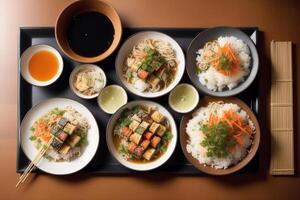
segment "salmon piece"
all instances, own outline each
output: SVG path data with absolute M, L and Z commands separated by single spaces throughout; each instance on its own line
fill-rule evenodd
M 141 146 L 145 149 L 147 149 L 150 143 L 150 140 L 143 140 L 141 144 Z
M 143 79 L 141 80 L 146 80 L 149 74 L 147 71 L 141 69 L 137 72 L 139 73 L 137 74 L 139 78 Z
M 144 150 L 144 148 L 140 146 L 139 145 L 136 149 L 135 147 L 134 153 L 135 157 L 139 159 L 142 157 Z
M 161 140 L 161 138 L 157 136 L 154 136 L 151 140 L 151 146 L 155 148 L 157 147 Z
M 151 138 L 154 134 L 154 133 L 147 131 L 148 132 L 144 133 L 144 138 L 148 140 L 152 139 Z
M 128 151 L 131 153 L 135 152 L 134 151 L 137 147 L 137 145 L 133 142 L 131 142 L 128 146 Z

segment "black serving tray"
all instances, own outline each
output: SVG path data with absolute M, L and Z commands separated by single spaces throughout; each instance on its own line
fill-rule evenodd
M 78 101 L 87 107 L 95 117 L 100 130 L 100 142 L 97 153 L 91 162 L 82 170 L 78 173 L 83 172 L 107 175 L 122 175 L 137 173 L 142 173 L 133 171 L 124 167 L 115 160 L 108 150 L 105 137 L 106 125 L 111 115 L 106 114 L 98 107 L 96 99 L 90 100 L 81 99 L 73 93 L 69 87 L 68 78 L 73 68 L 80 64 L 71 60 L 60 51 L 56 42 L 54 32 L 54 28 L 50 27 L 40 27 L 36 28 L 20 28 L 19 57 L 24 51 L 24 50 L 32 45 L 41 44 L 46 44 L 54 47 L 62 54 L 64 63 L 64 69 L 61 77 L 53 84 L 47 87 L 38 87 L 28 84 L 22 77 L 18 69 L 18 129 L 17 156 L 16 171 L 19 173 L 23 172 L 29 163 L 29 161 L 23 152 L 20 143 L 20 131 L 19 127 L 24 116 L 33 106 L 49 98 L 60 97 L 69 98 Z M 194 28 L 190 29 L 180 28 L 124 28 L 122 42 L 131 35 L 140 31 L 150 30 L 159 31 L 167 34 L 176 40 L 185 52 L 192 39 L 199 33 L 206 29 L 202 28 Z M 182 152 L 178 137 L 178 142 L 175 152 L 171 157 L 164 165 L 157 169 L 152 171 L 143 173 L 163 173 L 195 175 L 202 175 L 204 174 L 192 166 L 185 158 Z M 259 86 L 257 78 L 251 86 L 244 92 L 237 96 L 248 104 L 259 118 Z M 114 84 L 121 84 L 116 75 L 114 63 L 118 49 L 115 53 L 105 60 L 97 64 L 105 71 L 107 78 L 107 85 Z M 168 95 L 158 98 L 152 100 L 160 103 L 170 111 L 176 121 L 178 130 L 182 115 L 177 113 L 170 109 L 167 99 Z M 258 172 L 259 168 L 258 153 L 251 162 L 243 169 L 237 173 L 253 173 Z M 251 37 L 256 44 L 257 42 L 258 28 L 241 28 L 241 30 Z M 129 102 L 130 100 L 142 99 L 128 92 Z M 191 83 L 185 72 L 182 82 Z M 37 168 L 33 172 L 42 173 Z

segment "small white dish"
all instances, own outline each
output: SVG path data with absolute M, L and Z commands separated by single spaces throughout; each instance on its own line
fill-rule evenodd
M 74 68 L 70 75 L 69 80 L 69 85 L 72 91 L 78 96 L 84 99 L 92 99 L 97 97 L 101 91 L 106 85 L 107 80 L 106 76 L 104 72 L 99 66 L 92 64 L 82 64 L 84 65 L 80 65 Z M 74 81 L 78 72 L 80 71 L 87 70 L 85 69 L 90 69 L 100 73 L 103 79 L 103 87 L 99 92 L 92 95 L 86 95 L 77 90 L 74 85 Z
M 136 95 L 141 97 L 148 98 L 153 98 L 162 96 L 170 92 L 180 81 L 184 73 L 185 69 L 185 57 L 183 51 L 179 45 L 174 39 L 167 35 L 163 33 L 152 31 L 144 31 L 135 34 L 128 38 L 121 47 L 116 58 L 115 63 L 116 72 L 123 85 L 131 92 Z M 166 88 L 157 92 L 142 92 L 133 87 L 133 85 L 127 82 L 124 78 L 122 70 L 125 59 L 132 50 L 134 46 L 145 39 L 159 39 L 168 42 L 172 47 L 175 50 L 177 59 L 179 61 L 178 66 L 178 70 L 176 74 L 175 80 Z
M 118 85 L 110 85 L 102 89 L 97 99 L 98 104 L 101 109 L 105 112 L 109 114 L 113 114 L 121 107 L 127 103 L 128 99 L 127 93 L 126 92 L 123 88 Z
M 136 100 L 138 101 L 132 101 L 128 103 L 122 107 L 113 115 L 112 116 L 109 121 L 106 130 L 106 140 L 110 153 L 124 166 L 130 169 L 138 171 L 145 171 L 152 170 L 161 166 L 162 165 L 170 158 L 174 151 L 176 146 L 177 140 L 177 129 L 176 124 L 173 117 L 167 109 L 166 109 L 161 105 L 157 103 L 150 101 L 140 100 Z M 113 132 L 115 125 L 117 121 L 120 117 L 124 110 L 132 108 L 138 105 L 147 105 L 157 107 L 159 111 L 160 112 L 169 120 L 172 133 L 173 136 L 171 140 L 165 153 L 159 158 L 151 162 L 143 163 L 136 163 L 130 162 L 123 158 L 118 152 L 113 142 Z
M 33 142 L 29 138 L 31 134 L 31 130 L 32 125 L 35 121 L 46 113 L 50 110 L 54 108 L 65 108 L 66 106 L 70 106 L 80 113 L 86 118 L 90 125 L 90 128 L 87 135 L 88 144 L 83 150 L 82 155 L 75 159 L 69 162 L 66 161 L 62 162 L 56 162 L 50 161 L 44 158 L 38 163 L 37 167 L 41 170 L 48 173 L 58 175 L 64 175 L 74 173 L 80 170 L 86 166 L 92 159 L 97 151 L 99 143 L 99 131 L 97 123 L 94 117 L 90 111 L 84 106 L 76 101 L 64 98 L 54 98 L 42 102 L 36 105 L 28 111 L 22 121 L 20 128 L 20 140 L 23 151 L 29 160 L 33 160 L 39 151 L 34 147 Z
M 47 86 L 53 83 L 59 78 L 62 73 L 63 69 L 63 61 L 62 57 L 58 51 L 54 48 L 48 45 L 33 45 L 25 50 L 22 54 L 21 56 L 19 65 L 21 74 L 24 79 L 29 83 L 36 86 Z M 55 76 L 51 79 L 47 81 L 41 81 L 34 79 L 31 75 L 29 71 L 29 62 L 32 57 L 35 53 L 39 52 L 41 51 L 48 51 L 54 54 L 58 60 L 58 70 Z
M 199 101 L 199 94 L 195 87 L 190 84 L 184 83 L 178 85 L 170 92 L 168 100 L 169 106 L 175 111 L 179 113 L 187 113 L 192 111 L 198 105 Z

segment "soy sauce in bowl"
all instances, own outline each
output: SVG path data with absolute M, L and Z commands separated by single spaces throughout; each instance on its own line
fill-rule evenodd
M 111 45 L 114 39 L 114 35 L 115 33 L 113 24 L 107 16 L 101 13 L 94 11 L 88 11 L 79 14 L 73 17 L 66 31 L 68 43 L 71 49 L 77 54 L 86 57 L 94 57 L 99 55 L 106 51 Z

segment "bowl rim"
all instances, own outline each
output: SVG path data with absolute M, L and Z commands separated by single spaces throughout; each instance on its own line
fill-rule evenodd
M 172 115 L 165 107 L 160 104 L 150 100 L 134 100 L 124 105 L 120 108 L 119 108 L 117 112 L 111 116 L 107 124 L 106 129 L 106 140 L 107 146 L 111 155 L 123 166 L 129 169 L 137 171 L 150 171 L 160 167 L 166 163 L 171 157 L 173 155 L 177 145 L 178 139 L 178 137 L 177 126 L 173 116 Z M 167 155 L 167 150 L 161 157 L 156 160 L 155 161 L 143 164 L 143 163 L 136 164 L 132 164 L 131 162 L 125 160 L 124 158 L 118 157 L 115 154 L 115 148 L 113 143 L 111 147 L 109 144 L 111 144 L 112 136 L 113 133 L 109 132 L 109 128 L 114 126 L 116 122 L 112 121 L 115 116 L 120 114 L 128 107 L 136 105 L 140 105 L 142 104 L 148 104 L 156 106 L 160 109 L 162 109 L 167 112 L 170 117 L 170 118 L 167 119 L 171 122 L 169 123 L 175 128 L 172 131 L 173 136 L 172 141 L 172 146 L 168 147 L 169 152 Z M 161 162 L 157 162 L 163 158 L 165 159 Z M 146 168 L 145 165 L 149 165 Z M 155 163 L 157 164 L 152 164 Z
M 107 78 L 104 71 L 103 70 L 100 66 L 94 64 L 90 64 L 86 63 L 85 64 L 81 64 L 75 67 L 72 71 L 69 77 L 69 86 L 74 94 L 75 94 L 79 97 L 83 98 L 84 99 L 91 99 L 95 98 L 99 95 L 103 88 L 105 88 L 107 83 Z M 73 84 L 73 83 L 76 73 L 80 70 L 85 68 L 91 68 L 96 70 L 99 71 L 104 79 L 104 82 L 103 87 L 99 92 L 89 96 L 90 95 L 85 95 L 78 91 L 76 89 Z
M 19 67 L 19 71 L 24 79 L 25 80 L 30 84 L 39 87 L 43 87 L 48 86 L 54 83 L 59 79 L 62 74 L 64 67 L 64 62 L 62 56 L 58 50 L 54 47 L 50 45 L 46 44 L 34 44 L 36 45 L 32 45 L 23 51 L 18 62 Z M 43 50 L 39 50 L 44 48 L 44 51 L 49 51 L 54 54 L 56 58 L 57 58 L 59 63 L 58 70 L 55 76 L 51 79 L 47 81 L 41 81 L 34 79 L 31 75 L 29 71 L 28 72 L 28 76 L 25 76 L 23 69 L 25 67 L 28 69 L 28 63 L 24 64 L 27 66 L 24 66 L 21 64 L 24 62 L 25 56 L 28 56 L 28 62 L 32 56 L 36 53 Z M 30 51 L 34 51 L 34 52 L 27 55 L 29 52 Z
M 256 45 L 252 39 L 245 33 L 240 29 L 238 28 L 227 26 L 218 26 L 216 27 L 208 28 L 201 32 L 195 37 L 193 39 L 190 43 L 187 49 L 186 60 L 187 60 L 186 69 L 189 78 L 193 84 L 202 94 L 207 95 L 218 97 L 229 97 L 234 96 L 244 91 L 249 87 L 250 87 L 256 78 L 259 70 L 259 57 Z M 197 81 L 192 78 L 193 77 L 192 73 L 196 73 L 190 68 L 194 68 L 194 64 L 193 66 L 189 66 L 190 62 L 190 54 L 194 53 L 196 52 L 191 52 L 191 47 L 194 45 L 195 41 L 199 40 L 202 36 L 210 33 L 211 32 L 215 31 L 216 30 L 230 30 L 236 32 L 237 32 L 247 38 L 247 41 L 242 40 L 248 47 L 251 53 L 252 54 L 256 54 L 251 56 L 251 63 L 250 67 L 251 67 L 249 74 L 246 76 L 245 80 L 237 85 L 237 86 L 230 90 L 218 91 L 213 91 L 209 90 L 206 86 L 202 85 L 199 81 L 199 79 L 197 79 Z M 257 64 L 255 66 L 253 60 L 254 57 L 258 58 L 255 60 Z M 252 49 L 249 45 L 249 44 L 254 47 L 252 53 Z M 191 62 L 195 64 L 195 61 Z M 236 37 L 239 39 L 241 38 Z
M 128 96 L 126 90 L 122 87 L 116 84 L 111 84 L 113 85 L 109 85 L 105 87 L 102 89 L 97 97 L 97 103 L 100 108 L 106 113 L 112 115 L 117 112 L 120 108 L 128 103 Z M 124 93 L 125 101 L 126 103 L 119 108 L 114 112 L 110 112 L 101 105 L 99 101 L 100 101 L 101 93 L 102 92 L 107 88 L 109 88 L 110 87 L 115 87 L 119 89 Z
M 200 100 L 199 92 L 198 91 L 192 84 L 186 83 L 179 83 L 170 93 L 168 99 L 168 104 L 171 108 L 172 109 L 176 112 L 183 114 L 190 112 L 196 108 Z M 173 93 L 176 89 L 176 88 L 180 86 L 186 86 L 190 88 L 195 92 L 196 92 L 197 96 L 196 102 L 194 106 L 189 109 L 185 111 L 177 109 L 170 103 L 171 99 L 172 92 Z
M 107 56 L 101 57 L 101 55 L 102 55 L 109 50 L 109 48 L 105 51 L 98 55 L 93 57 L 87 57 L 79 55 L 75 52 L 73 53 L 79 56 L 79 58 L 75 58 L 66 51 L 65 50 L 60 43 L 57 34 L 57 25 L 59 21 L 61 16 L 64 12 L 64 11 L 68 9 L 75 4 L 79 4 L 83 2 L 87 2 L 89 1 L 84 1 L 78 0 L 76 1 L 71 3 L 61 10 L 57 17 L 55 22 L 54 31 L 56 42 L 61 50 L 66 56 L 72 60 L 79 62 L 88 64 L 89 63 L 95 63 L 104 60 L 113 54 L 118 48 L 121 42 L 123 33 L 123 28 L 121 19 L 118 13 L 114 7 L 108 2 L 103 0 L 89 0 L 91 3 L 91 1 L 108 6 L 115 15 L 117 20 L 117 23 L 119 27 L 119 37 L 114 37 L 113 41 L 116 41 L 116 46 L 110 51 L 112 52 L 106 55 Z M 112 22 L 114 29 L 115 31 L 115 27 L 113 23 Z M 111 22 L 111 19 L 106 15 L 104 16 L 107 16 Z
M 132 94 L 136 95 L 137 96 L 142 97 L 146 99 L 150 99 L 159 97 L 163 96 L 167 94 L 179 84 L 182 79 L 185 72 L 186 60 L 186 58 L 181 46 L 179 44 L 176 40 L 167 34 L 159 31 L 144 30 L 146 31 L 140 31 L 135 33 L 131 35 L 124 41 L 120 47 L 115 59 L 115 68 L 117 76 L 122 86 L 128 91 Z M 177 57 L 182 56 L 183 60 L 179 60 L 180 62 L 178 68 L 181 64 L 183 68 L 183 69 L 181 73 L 177 72 L 176 75 L 177 79 L 176 77 L 174 80 L 171 84 L 174 82 L 174 86 L 170 87 L 170 86 L 158 92 L 150 93 L 151 92 L 146 93 L 142 92 L 138 92 L 137 90 L 129 88 L 125 83 L 124 79 L 118 72 L 118 68 L 123 66 L 117 66 L 118 64 L 118 60 L 120 60 L 120 55 L 122 51 L 125 51 L 125 45 L 132 40 L 137 37 L 144 35 L 144 34 L 148 34 L 159 35 L 165 38 L 166 38 L 177 46 L 178 52 L 181 55 L 175 56 Z M 124 63 L 124 60 L 121 62 Z M 137 43 L 133 44 L 136 45 Z M 176 50 L 173 46 L 172 47 Z
M 217 97 L 205 96 L 200 102 L 198 106 L 192 111 L 182 116 L 180 123 L 180 145 L 183 152 L 186 158 L 194 167 L 203 172 L 207 174 L 214 175 L 226 175 L 234 173 L 240 170 L 246 166 L 253 158 L 256 154 L 259 148 L 260 140 L 261 135 L 259 122 L 256 117 L 252 110 L 248 106 L 248 105 L 241 100 L 235 97 Z M 191 154 L 187 152 L 186 147 L 188 139 L 188 135 L 186 133 L 186 126 L 188 122 L 192 117 L 193 113 L 203 106 L 207 106 L 208 102 L 216 102 L 218 101 L 222 101 L 225 103 L 233 103 L 238 105 L 243 110 L 248 114 L 256 129 L 256 132 L 249 151 L 247 155 L 235 165 L 229 167 L 225 169 L 217 169 L 212 167 L 208 165 L 202 164 L 195 158 Z

